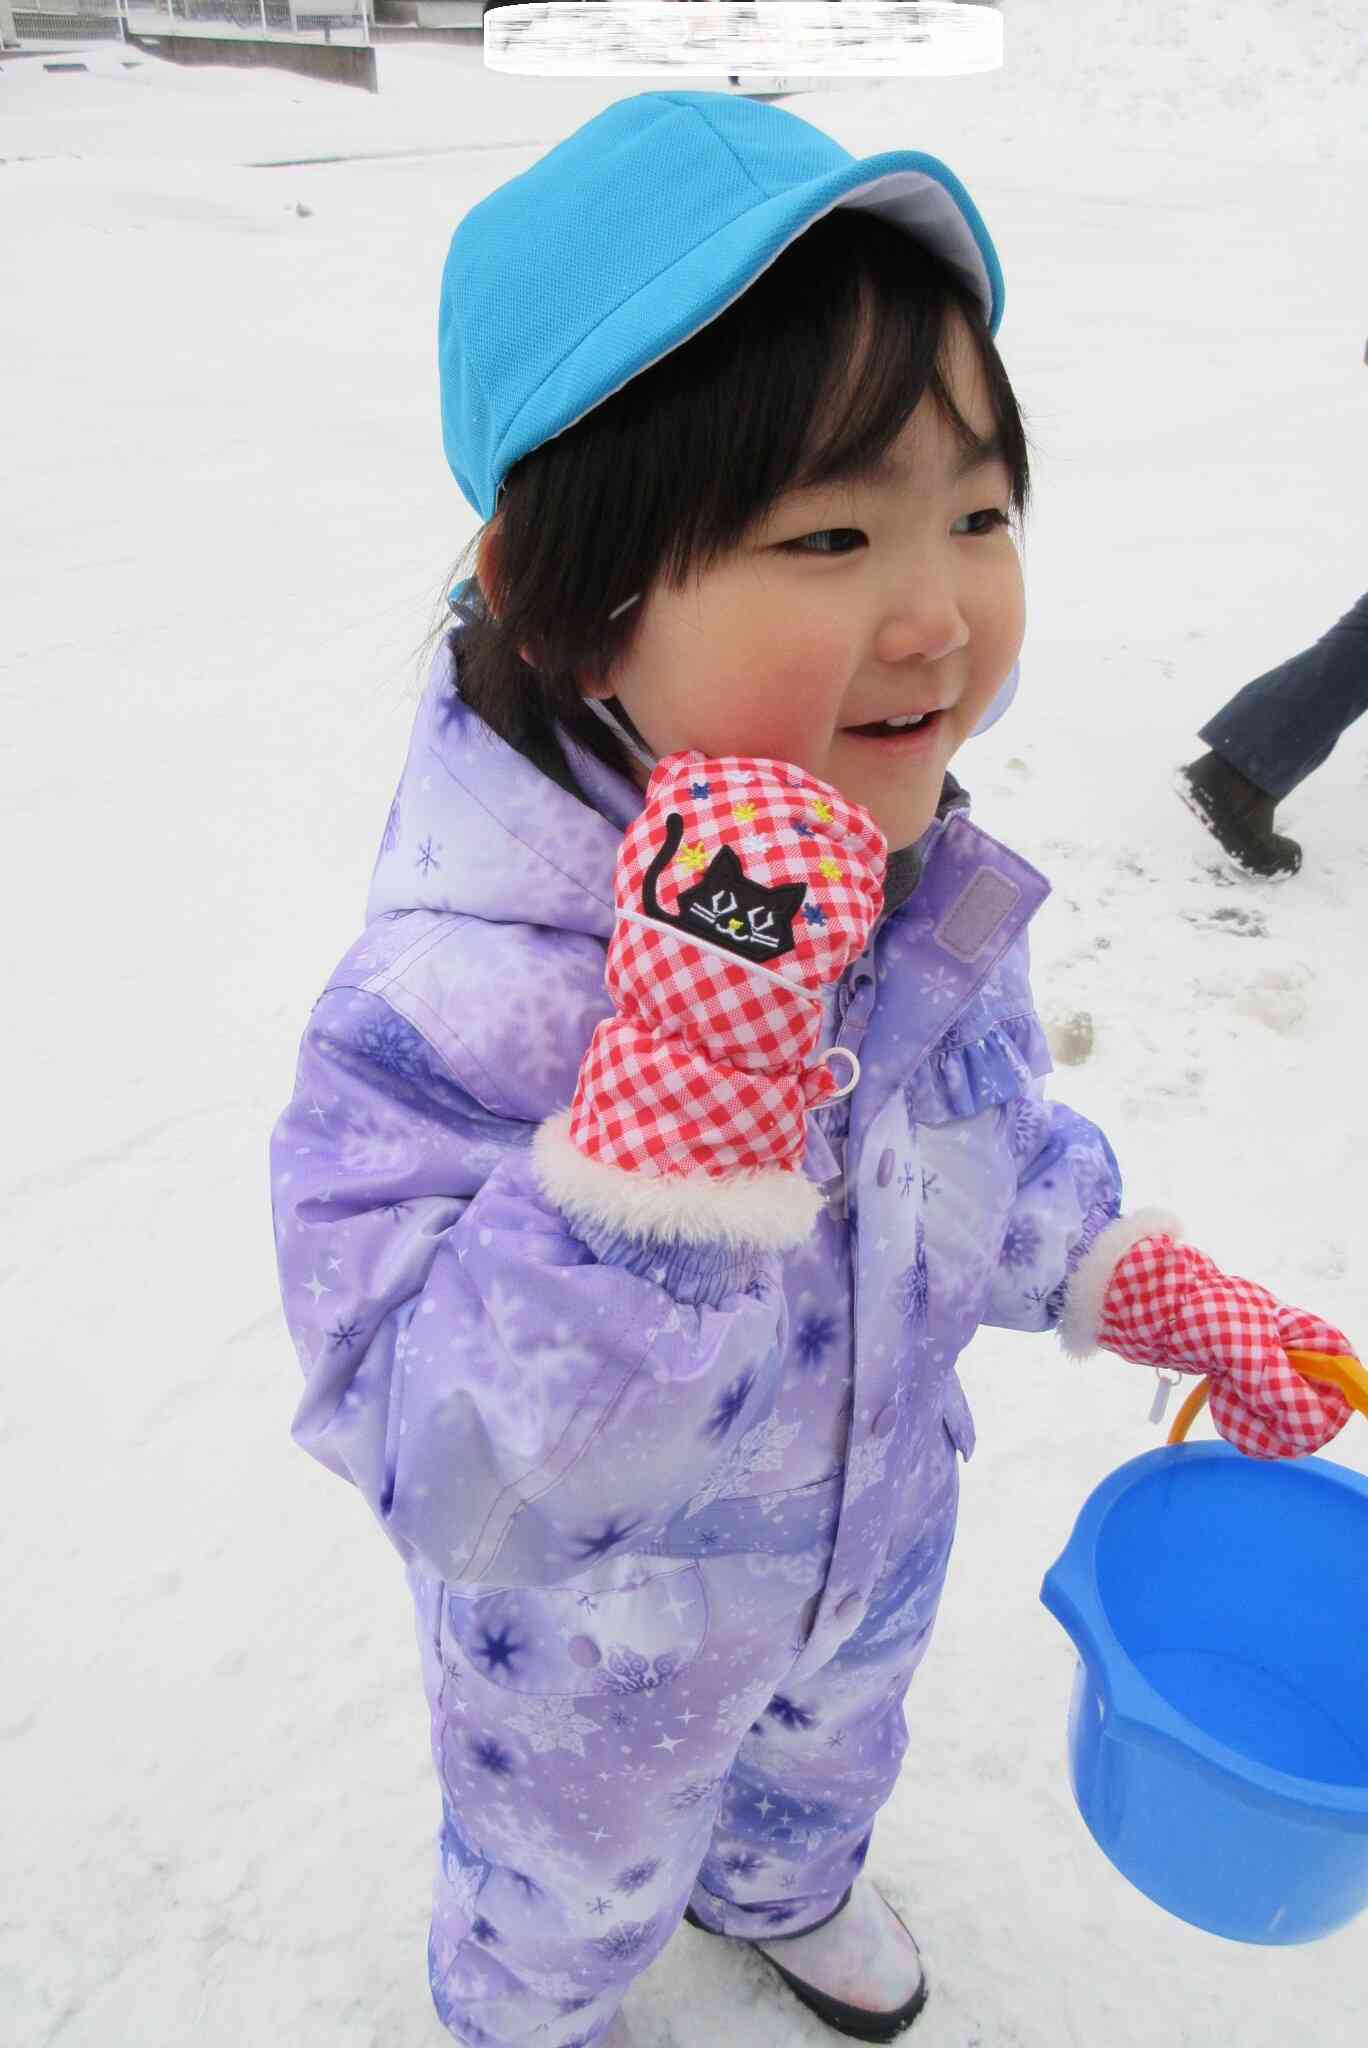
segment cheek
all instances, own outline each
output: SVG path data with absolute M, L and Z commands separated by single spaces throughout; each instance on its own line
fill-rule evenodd
M 1024 588 L 1019 565 L 1014 558 L 1010 573 L 1005 573 L 989 595 L 975 628 L 975 637 L 981 657 L 974 664 L 969 705 L 977 718 L 997 694 L 1019 655 L 1024 638 L 1025 620 Z
M 729 673 L 710 694 L 709 729 L 724 743 L 720 751 L 784 760 L 812 770 L 824 756 L 840 691 L 831 685 L 832 667 L 813 660 L 810 649 L 801 658 L 775 665 L 772 650 L 764 667 L 758 661 L 748 670 L 729 663 Z
M 1024 580 L 1018 555 L 1013 547 L 1009 573 L 1004 576 L 995 610 L 995 624 L 1002 641 L 1006 643 L 1011 659 L 1015 660 L 1024 636 L 1026 611 Z

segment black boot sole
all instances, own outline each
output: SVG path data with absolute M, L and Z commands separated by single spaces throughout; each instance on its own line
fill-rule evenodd
M 929 1990 L 924 1968 L 921 1983 L 913 1997 L 901 2007 L 886 2013 L 873 2012 L 831 1997 L 791 1973 L 752 1941 L 748 1941 L 807 2009 L 834 2030 L 850 2038 L 873 2043 L 889 2043 L 911 2026 L 928 2002 Z M 691 1908 L 686 1908 L 684 1919 L 692 1926 L 719 1939 L 738 1939 L 721 1935 L 697 1919 Z M 911 1932 L 893 1907 L 889 1906 L 911 1939 Z M 802 1932 L 816 1932 L 815 1927 Z

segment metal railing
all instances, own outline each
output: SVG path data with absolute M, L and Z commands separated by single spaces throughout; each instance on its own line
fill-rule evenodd
M 369 45 L 371 24 L 368 0 L 70 0 L 60 9 L 14 9 L 15 32 L 20 40 L 58 40 L 71 42 L 117 39 L 130 35 L 187 35 L 356 42 Z
M 114 0 L 91 0 L 91 4 L 82 4 L 82 0 L 69 0 L 69 4 L 59 9 L 39 9 L 16 7 L 12 11 L 14 34 L 19 44 L 35 41 L 56 41 L 65 42 L 120 40 L 124 34 Z
M 253 37 L 320 39 L 366 43 L 370 42 L 370 16 L 367 0 L 115 0 L 133 33 L 206 33 Z

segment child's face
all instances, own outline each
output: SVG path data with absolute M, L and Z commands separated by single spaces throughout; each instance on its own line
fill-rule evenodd
M 1003 523 L 975 515 L 1009 510 L 1009 469 L 997 458 L 957 479 L 960 446 L 929 395 L 911 417 L 891 454 L 908 465 L 904 480 L 828 487 L 783 498 L 736 552 L 678 593 L 661 582 L 643 598 L 633 643 L 609 679 L 591 686 L 587 694 L 616 697 L 658 758 L 682 749 L 789 760 L 868 809 L 894 849 L 917 839 L 934 817 L 946 767 L 1011 671 L 1024 634 L 1024 591 L 1015 541 Z M 987 389 L 968 333 L 956 323 L 946 378 L 964 418 L 986 439 L 994 423 Z M 946 707 L 915 752 L 854 736 L 844 728 L 933 706 Z

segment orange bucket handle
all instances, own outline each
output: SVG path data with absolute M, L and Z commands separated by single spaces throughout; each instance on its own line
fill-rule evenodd
M 1362 1415 L 1368 1418 L 1368 1373 L 1358 1359 L 1288 1348 L 1287 1355 L 1294 1367 L 1307 1378 L 1336 1387 Z M 1176 1417 L 1167 1440 L 1170 1445 L 1181 1443 L 1186 1437 L 1189 1429 L 1207 1401 L 1211 1381 L 1209 1376 L 1201 1380 L 1184 1402 Z

